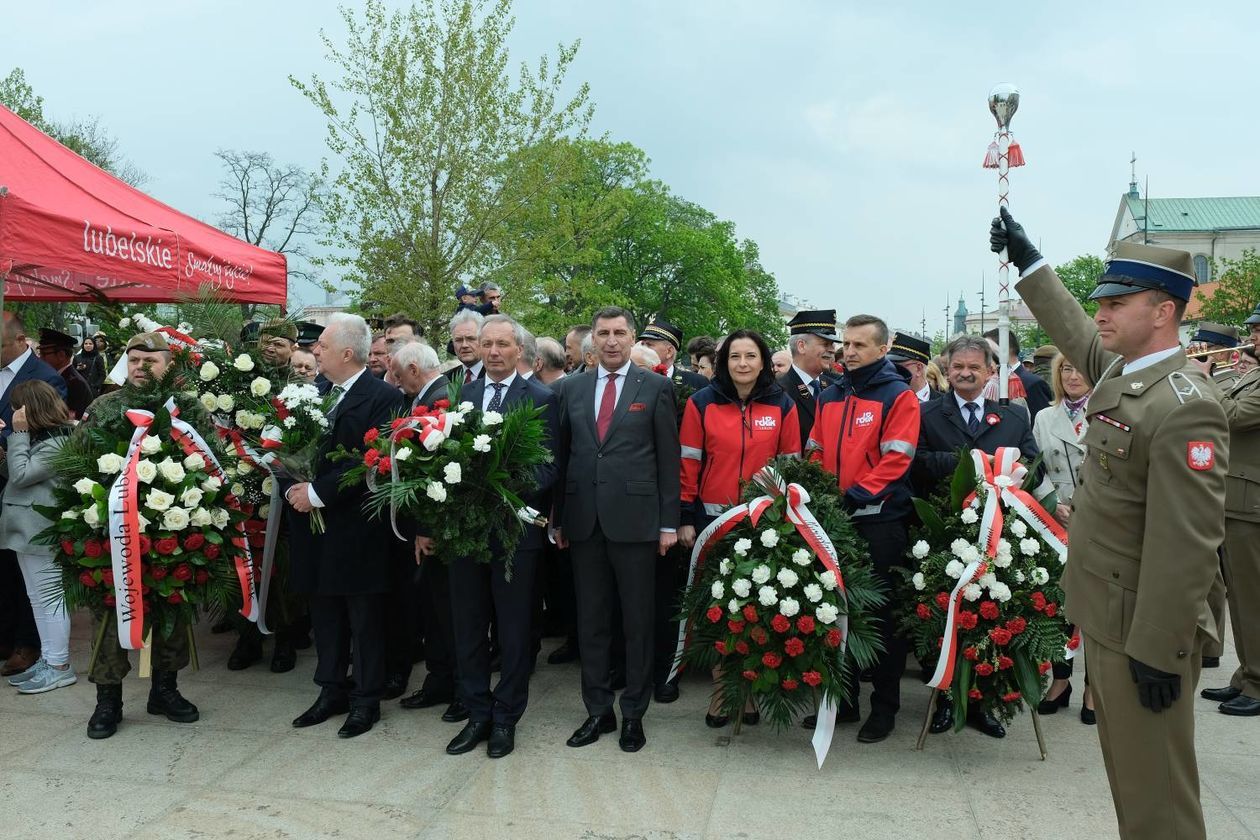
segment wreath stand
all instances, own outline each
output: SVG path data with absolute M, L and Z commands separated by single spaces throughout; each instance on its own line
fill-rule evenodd
M 941 693 L 939 689 L 934 688 L 930 695 L 922 727 L 915 747 L 915 751 L 922 751 L 929 733 L 930 724 L 936 707 L 936 701 Z M 1035 707 L 1029 706 L 1041 759 L 1045 761 L 1047 757 L 1047 751 L 1039 715 Z

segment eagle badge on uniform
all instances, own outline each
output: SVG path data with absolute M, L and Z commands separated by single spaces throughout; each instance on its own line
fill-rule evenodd
M 1214 443 L 1202 441 L 1190 441 L 1187 445 L 1187 463 L 1192 470 L 1203 471 L 1211 469 L 1214 465 Z

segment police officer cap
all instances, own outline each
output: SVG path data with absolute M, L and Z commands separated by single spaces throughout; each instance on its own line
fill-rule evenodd
M 681 349 L 683 334 L 682 330 L 662 319 L 656 318 L 640 332 L 636 340 L 660 340 L 668 342 L 677 350 Z
M 63 332 L 49 328 L 40 328 L 38 346 L 45 347 L 63 349 L 73 348 L 77 343 L 75 338 Z
M 1195 342 L 1203 342 L 1214 345 L 1231 348 L 1238 345 L 1238 332 L 1235 327 L 1209 322 L 1202 322 L 1191 340 Z
M 316 342 L 324 330 L 323 326 L 313 322 L 305 321 L 301 321 L 296 323 L 297 333 L 297 344 L 302 347 L 308 347 Z
M 125 352 L 135 349 L 151 352 L 169 351 L 170 347 L 165 336 L 158 332 L 145 332 L 132 337 L 127 343 Z
M 1096 299 L 1125 295 L 1148 290 L 1162 291 L 1182 301 L 1188 301 L 1196 283 L 1192 258 L 1189 252 L 1136 243 L 1119 241 L 1115 242 L 1111 258 L 1090 297 Z
M 930 343 L 912 334 L 898 331 L 894 334 L 888 358 L 894 362 L 915 361 L 926 364 L 931 360 Z
M 837 333 L 835 309 L 798 311 L 788 323 L 789 331 L 791 336 L 806 335 L 817 335 L 830 341 L 837 342 L 841 340 Z

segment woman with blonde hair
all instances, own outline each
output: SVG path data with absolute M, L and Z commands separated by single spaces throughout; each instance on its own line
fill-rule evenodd
M 1086 407 L 1093 385 L 1079 369 L 1059 353 L 1051 362 L 1051 384 L 1055 400 L 1035 417 L 1033 433 L 1042 454 L 1047 476 L 1054 484 L 1060 505 L 1055 514 L 1065 521 L 1070 515 L 1072 497 L 1079 482 L 1080 469 L 1086 454 L 1086 447 L 1082 442 L 1087 426 Z M 1071 693 L 1070 678 L 1073 672 L 1073 660 L 1053 664 L 1053 680 L 1038 710 L 1040 714 L 1052 714 L 1067 706 Z M 1093 725 L 1095 718 L 1087 674 L 1081 716 L 1082 723 Z
M 37 379 L 14 384 L 11 392 L 12 432 L 8 439 L 8 453 L 0 469 L 7 479 L 2 498 L 0 516 L 0 548 L 16 552 L 41 642 L 41 657 L 28 669 L 10 678 L 8 682 L 24 694 L 44 693 L 77 682 L 76 674 L 69 664 L 70 620 L 62 599 L 51 603 L 47 595 L 60 588 L 60 571 L 55 564 L 53 547 L 35 543 L 33 539 L 51 523 L 35 506 L 54 506 L 57 480 L 52 464 L 54 457 L 64 444 L 72 425 L 65 403 L 49 384 Z

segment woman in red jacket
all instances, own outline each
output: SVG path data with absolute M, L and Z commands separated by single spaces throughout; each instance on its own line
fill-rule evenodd
M 679 540 L 686 547 L 693 545 L 697 535 L 726 508 L 738 503 L 743 485 L 772 458 L 784 454 L 800 455 L 799 419 L 795 403 L 775 382 L 770 349 L 760 333 L 744 329 L 730 334 L 717 353 L 713 382 L 688 398 L 680 432 L 681 454 L 681 495 L 682 507 Z M 723 697 L 716 691 L 705 719 L 708 726 L 719 729 L 728 723 L 727 717 L 719 714 Z M 755 724 L 760 719 L 755 707 L 744 711 L 744 723 Z M 721 672 L 714 671 L 715 683 Z

